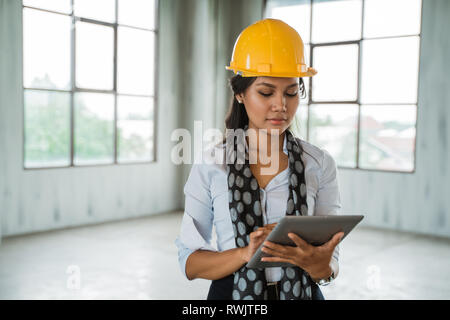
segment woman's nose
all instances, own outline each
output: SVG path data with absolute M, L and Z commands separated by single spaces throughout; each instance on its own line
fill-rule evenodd
M 286 98 L 282 95 L 280 96 L 275 97 L 273 102 L 272 107 L 273 111 L 286 111 Z

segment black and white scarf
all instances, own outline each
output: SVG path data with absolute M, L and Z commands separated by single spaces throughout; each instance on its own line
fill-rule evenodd
M 246 128 L 234 131 L 232 136 L 227 136 L 227 176 L 229 195 L 229 206 L 236 244 L 237 247 L 246 247 L 249 243 L 249 234 L 263 226 L 263 219 L 260 198 L 260 188 L 256 179 L 251 172 L 248 157 L 245 147 Z M 289 164 L 289 194 L 286 215 L 307 215 L 306 186 L 304 164 L 302 157 L 303 149 L 299 139 L 294 137 L 290 131 L 286 130 L 287 145 Z M 264 268 L 254 269 L 247 268 L 245 265 L 234 273 L 234 281 L 232 295 L 233 300 L 267 300 L 267 286 Z M 282 272 L 280 298 L 282 300 L 310 300 L 313 281 L 301 267 L 281 267 Z M 240 157 L 239 153 L 245 155 Z

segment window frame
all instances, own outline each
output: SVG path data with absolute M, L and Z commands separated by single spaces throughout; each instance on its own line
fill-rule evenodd
M 70 161 L 69 165 L 63 166 L 51 166 L 25 167 L 25 141 L 26 137 L 25 126 L 25 99 L 23 99 L 22 108 L 22 166 L 24 170 L 34 170 L 53 169 L 70 168 L 97 167 L 121 165 L 128 165 L 151 164 L 157 162 L 157 142 L 158 138 L 157 134 L 158 124 L 157 120 L 159 108 L 158 97 L 159 53 L 159 0 L 155 0 L 155 20 L 154 29 L 150 29 L 122 24 L 118 23 L 118 4 L 119 0 L 114 0 L 115 8 L 115 22 L 108 22 L 75 16 L 74 11 L 74 0 L 70 0 L 71 9 L 70 13 L 65 13 L 24 5 L 22 0 L 22 28 L 23 26 L 23 12 L 25 8 L 71 17 L 70 61 L 70 77 L 71 85 L 69 90 L 25 87 L 24 82 L 24 77 L 22 77 L 22 98 L 27 90 L 70 93 L 70 136 L 69 140 L 70 146 Z M 114 98 L 114 117 L 113 121 L 114 125 L 113 134 L 114 138 L 113 145 L 113 159 L 112 163 L 74 164 L 75 147 L 74 142 L 75 120 L 75 93 L 100 93 L 113 94 Z M 85 22 L 103 26 L 112 27 L 114 32 L 113 73 L 113 88 L 109 90 L 80 88 L 76 86 L 76 22 Z M 117 72 L 118 30 L 119 26 L 140 30 L 149 31 L 154 33 L 154 52 L 153 95 L 120 93 L 117 90 Z M 152 138 L 153 142 L 152 153 L 152 160 L 118 162 L 118 141 L 117 130 L 118 120 L 117 116 L 118 112 L 118 96 L 138 97 L 149 98 L 153 100 L 153 127 Z M 24 51 L 22 45 L 22 70 L 24 65 L 23 61 Z
M 307 98 L 305 101 L 300 103 L 307 108 L 307 117 L 306 140 L 309 141 L 310 131 L 310 106 L 313 104 L 356 104 L 358 108 L 357 129 L 355 163 L 355 167 L 342 166 L 338 165 L 338 169 L 341 169 L 395 173 L 406 174 L 412 174 L 416 172 L 417 156 L 417 127 L 419 111 L 418 105 L 419 99 L 420 67 L 422 35 L 423 3 L 424 0 L 421 0 L 420 25 L 420 29 L 418 34 L 414 34 L 393 36 L 371 37 L 364 37 L 364 20 L 365 0 L 361 0 L 361 34 L 359 39 L 346 41 L 314 43 L 312 42 L 313 18 L 313 4 L 315 0 L 306 0 L 301 1 L 310 5 L 310 25 L 309 36 L 310 42 L 304 44 L 309 47 L 309 65 L 313 67 L 313 51 L 315 47 L 333 46 L 353 44 L 357 44 L 358 48 L 358 53 L 357 92 L 357 96 L 356 100 L 342 101 L 316 101 L 312 99 L 312 88 L 314 79 L 312 77 L 305 79 L 309 82 Z M 405 37 L 418 37 L 419 41 L 418 63 L 417 70 L 418 77 L 417 86 L 417 94 L 415 103 L 406 102 L 404 103 L 361 103 L 361 89 L 362 57 L 363 53 L 362 44 L 364 40 L 377 40 L 386 39 L 403 38 Z M 360 168 L 359 164 L 361 125 L 361 105 L 414 105 L 416 109 L 415 133 L 413 158 L 413 169 L 410 171 L 406 171 L 387 169 Z M 270 0 L 264 0 L 264 17 L 269 17 L 268 10 L 273 7 L 267 5 Z M 290 0 L 286 2 L 287 6 L 300 3 L 300 1 Z

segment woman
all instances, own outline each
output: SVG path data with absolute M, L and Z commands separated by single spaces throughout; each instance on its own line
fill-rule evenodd
M 184 189 L 186 200 L 180 236 L 175 240 L 179 250 L 180 267 L 188 279 L 202 278 L 213 280 L 208 295 L 208 299 L 324 299 L 317 284 L 327 284 L 338 275 L 338 243 L 344 233 L 337 233 L 328 243 L 317 247 L 310 245 L 294 234 L 288 234 L 295 243 L 295 247 L 278 245 L 264 240 L 279 220 L 286 215 L 328 215 L 337 214 L 341 206 L 336 173 L 336 163 L 328 152 L 295 137 L 290 128 L 298 107 L 300 97 L 304 97 L 305 91 L 302 77 L 314 76 L 317 71 L 304 65 L 303 41 L 295 30 L 280 20 L 264 19 L 246 28 L 237 39 L 229 69 L 238 74 L 231 79 L 233 102 L 225 121 L 227 130 L 225 141 L 214 149 L 226 163 L 194 164 Z M 246 264 L 264 241 L 264 251 L 270 255 L 263 260 L 270 262 L 288 262 L 293 266 L 258 269 L 246 269 Z M 213 224 L 217 235 L 217 249 L 211 245 Z

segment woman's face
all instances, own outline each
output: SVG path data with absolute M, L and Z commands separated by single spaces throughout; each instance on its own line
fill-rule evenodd
M 299 103 L 300 95 L 299 78 L 263 77 L 258 77 L 246 90 L 243 94 L 236 95 L 236 98 L 244 104 L 249 118 L 249 128 L 257 129 L 266 129 L 269 134 L 276 134 L 281 135 L 290 125 L 296 113 Z

